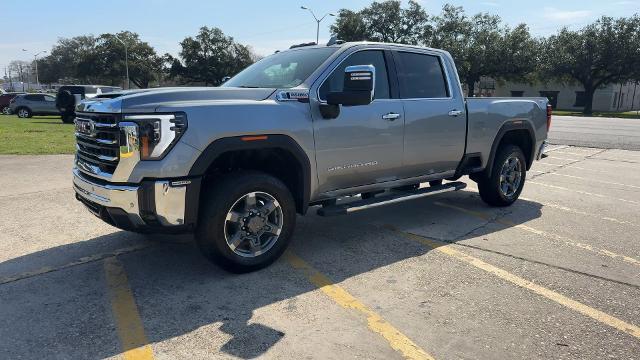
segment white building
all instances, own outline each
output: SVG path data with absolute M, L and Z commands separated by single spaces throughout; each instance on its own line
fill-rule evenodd
M 491 79 L 482 79 L 476 88 L 476 96 L 517 97 L 535 97 L 544 96 L 548 97 L 554 109 L 582 111 L 586 101 L 584 89 L 579 85 L 565 85 L 557 83 L 545 83 L 533 84 L 509 82 L 502 84 Z M 611 84 L 595 90 L 592 107 L 593 111 L 625 111 L 640 110 L 640 82 L 630 82 L 625 84 Z

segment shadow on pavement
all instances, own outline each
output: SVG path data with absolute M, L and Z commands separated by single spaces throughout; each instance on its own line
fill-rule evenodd
M 286 301 L 283 317 L 299 318 L 297 296 L 316 289 L 301 273 L 297 272 L 282 259 L 266 269 L 251 274 L 237 275 L 228 273 L 203 259 L 192 242 L 185 242 L 185 237 L 159 236 L 159 241 L 147 248 L 118 256 L 125 267 L 149 341 L 156 343 L 188 334 L 206 325 L 219 324 L 219 329 L 231 338 L 220 348 L 224 353 L 242 358 L 253 358 L 262 355 L 285 336 L 284 332 L 252 320 L 255 310 L 273 304 Z M 298 217 L 298 225 L 292 243 L 292 251 L 337 283 L 349 278 L 414 257 L 424 255 L 429 249 L 383 228 L 385 223 L 407 230 L 433 228 L 434 233 L 448 232 L 452 241 L 468 238 L 474 229 L 485 233 L 494 227 L 481 228 L 478 220 L 452 210 L 436 206 L 433 201 L 449 202 L 495 214 L 506 211 L 487 208 L 473 192 L 464 191 L 452 195 L 412 201 L 341 217 L 325 218 L 316 216 L 314 207 L 306 217 Z M 43 307 L 57 300 L 32 296 L 56 273 L 75 291 L 86 291 L 81 284 L 95 284 L 94 292 L 106 292 L 102 264 L 99 262 L 3 285 L 10 286 L 12 306 L 0 306 L 0 317 L 12 322 L 31 321 L 28 309 Z M 60 318 L 75 318 L 75 307 L 61 305 L 58 312 L 43 312 L 37 321 L 50 326 L 30 328 L 32 333 L 4 331 L 0 343 L 0 353 L 13 357 L 40 357 L 33 353 L 48 348 L 47 341 L 58 340 L 55 354 L 60 357 L 71 354 L 85 344 L 56 325 Z M 74 260 L 78 254 L 90 253 L 95 246 L 129 237 L 125 242 L 133 244 L 147 244 L 144 237 L 123 231 L 31 254 L 0 263 L 0 273 L 27 268 L 46 259 L 59 263 Z M 109 357 L 121 352 L 120 345 L 108 339 L 116 338 L 113 326 L 105 324 L 96 337 L 104 337 L 104 344 L 93 341 L 89 357 Z M 518 224 L 541 216 L 540 204 L 519 200 L 520 216 L 509 218 Z M 100 323 L 112 324 L 108 296 L 101 295 L 104 299 L 103 308 L 94 309 Z M 19 300 L 23 296 L 33 303 L 22 312 Z M 53 327 L 59 329 L 55 337 L 44 333 Z M 33 348 L 33 339 L 44 339 L 38 349 Z

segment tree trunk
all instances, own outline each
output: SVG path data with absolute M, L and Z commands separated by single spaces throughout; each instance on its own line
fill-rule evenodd
M 474 96 L 475 86 L 475 81 L 469 81 L 471 82 L 467 82 L 468 91 L 467 93 L 467 97 L 472 97 Z
M 585 87 L 585 96 L 586 100 L 583 112 L 584 115 L 592 115 L 593 111 L 592 109 L 593 107 L 593 99 L 595 91 L 595 89 L 591 88 Z

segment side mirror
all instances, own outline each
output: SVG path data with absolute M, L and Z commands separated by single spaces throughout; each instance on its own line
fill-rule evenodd
M 345 68 L 343 91 L 337 92 L 329 92 L 327 95 L 327 104 L 332 105 L 357 106 L 370 104 L 373 100 L 374 96 L 375 82 L 375 67 L 372 65 L 356 65 Z
M 221 84 L 223 84 L 229 80 L 230 78 L 231 80 L 231 76 L 224 76 L 221 80 Z

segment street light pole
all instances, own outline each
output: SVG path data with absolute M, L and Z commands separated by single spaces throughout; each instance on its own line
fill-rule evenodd
M 127 89 L 130 89 L 130 79 L 129 75 L 128 58 L 128 48 L 125 42 L 117 36 L 114 37 L 124 46 L 125 52 L 125 59 L 126 71 L 127 85 Z
M 305 6 L 301 6 L 301 9 L 306 10 L 307 10 L 311 13 L 317 24 L 317 29 L 316 44 L 319 44 L 319 34 L 320 24 L 327 16 L 331 16 L 333 17 L 336 15 L 332 13 L 328 13 L 323 16 L 319 19 L 311 9 Z
M 48 52 L 46 51 L 41 51 L 33 55 L 34 57 L 35 69 L 36 81 L 38 89 L 39 90 L 41 90 L 39 80 L 38 67 L 37 58 L 40 54 L 44 54 Z M 23 52 L 27 52 L 27 50 L 26 49 L 22 49 Z

